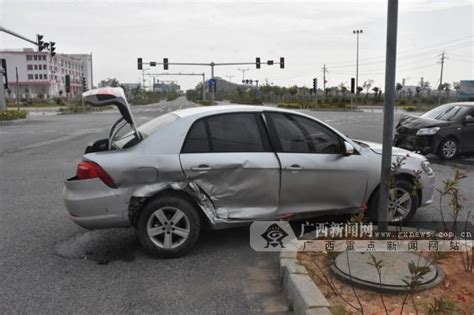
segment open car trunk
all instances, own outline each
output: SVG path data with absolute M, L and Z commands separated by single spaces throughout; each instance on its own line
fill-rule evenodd
M 81 94 L 85 103 L 93 107 L 100 107 L 112 105 L 117 107 L 122 117 L 114 123 L 110 131 L 108 139 L 101 139 L 89 144 L 86 149 L 85 153 L 90 153 L 95 152 L 113 150 L 113 140 L 118 131 L 128 123 L 134 132 L 135 137 L 125 145 L 131 146 L 141 141 L 142 137 L 138 130 L 132 113 L 124 92 L 122 88 L 105 87 L 91 90 Z

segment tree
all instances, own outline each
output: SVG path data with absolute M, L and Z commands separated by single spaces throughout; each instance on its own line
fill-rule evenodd
M 115 78 L 107 78 L 107 79 L 100 81 L 98 85 L 100 87 L 120 87 L 120 85 L 119 81 Z
M 63 90 L 59 90 L 58 94 L 59 92 L 59 96 L 62 96 L 63 92 Z
M 359 86 L 357 88 L 357 94 L 359 94 L 365 89 L 363 87 Z
M 460 82 L 453 82 L 452 85 L 453 89 L 457 92 L 455 93 L 459 93 L 460 87 L 461 89 Z
M 343 82 L 339 84 L 339 88 L 343 95 L 344 97 L 347 94 L 348 90 L 348 89 Z
M 400 93 L 403 88 L 403 85 L 401 83 L 397 83 L 396 86 L 396 90 L 399 96 L 399 98 L 401 97 L 401 93 Z
M 379 92 L 381 91 L 379 87 L 373 87 L 372 90 L 374 93 L 374 100 L 375 98 L 377 102 L 378 101 L 380 100 L 380 96 Z

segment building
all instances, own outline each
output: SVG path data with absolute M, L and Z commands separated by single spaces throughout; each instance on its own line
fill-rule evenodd
M 7 92 L 7 97 L 16 98 L 17 92 L 20 98 L 31 97 L 46 98 L 50 98 L 61 95 L 66 96 L 65 77 L 69 74 L 71 91 L 69 96 L 76 96 L 83 92 L 82 82 L 82 78 L 86 78 L 86 85 L 88 90 L 93 86 L 92 75 L 92 55 L 62 54 L 57 54 L 52 58 L 49 52 L 38 52 L 30 48 L 26 48 L 22 50 L 0 50 L 0 58 L 6 59 L 7 67 L 7 74 L 9 85 Z
M 166 93 L 174 91 L 176 92 L 180 90 L 180 85 L 179 85 L 172 81 L 160 81 L 158 82 L 153 84 L 153 91 L 162 92 L 166 92 Z

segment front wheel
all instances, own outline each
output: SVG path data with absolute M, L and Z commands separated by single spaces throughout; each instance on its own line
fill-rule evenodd
M 200 218 L 194 206 L 186 200 L 178 198 L 173 196 L 156 198 L 147 203 L 141 213 L 138 219 L 137 226 L 138 236 L 141 243 L 148 252 L 153 256 L 169 258 L 180 256 L 190 250 L 197 240 L 200 232 Z
M 396 179 L 394 187 L 390 188 L 389 193 L 388 216 L 387 222 L 392 223 L 398 223 L 406 221 L 412 218 L 416 211 L 418 204 L 418 197 L 415 186 L 408 181 L 401 179 Z M 378 221 L 379 198 L 379 188 L 377 188 L 369 202 L 368 212 L 368 216 L 371 221 L 376 222 Z
M 458 151 L 458 145 L 456 140 L 451 138 L 447 138 L 442 141 L 439 146 L 438 152 L 438 156 L 443 159 L 446 160 L 450 160 L 454 158 L 457 155 Z

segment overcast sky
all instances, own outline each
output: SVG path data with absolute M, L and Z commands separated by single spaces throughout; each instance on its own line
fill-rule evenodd
M 355 74 L 356 36 L 352 33 L 353 29 L 363 29 L 360 39 L 360 86 L 367 79 L 375 79 L 375 85 L 383 88 L 386 21 L 386 0 L 276 1 L 219 1 L 214 2 L 192 1 L 135 1 L 131 0 L 109 1 L 0 0 L 0 24 L 33 40 L 38 32 L 48 40 L 55 41 L 58 53 L 93 53 L 95 83 L 104 78 L 116 77 L 121 82 L 138 82 L 142 76 L 136 65 L 136 57 L 143 57 L 144 61 L 160 61 L 167 56 L 170 62 L 254 62 L 255 57 L 277 60 L 281 56 L 286 57 L 286 69 L 281 69 L 277 66 L 264 66 L 259 71 L 253 66 L 247 66 L 246 78 L 272 82 L 279 85 L 310 85 L 314 76 L 322 82 L 322 68 L 325 63 L 330 71 L 327 75 L 328 85 L 337 85 L 342 82 L 348 83 Z M 435 86 L 439 83 L 439 56 L 444 49 L 448 57 L 445 66 L 444 81 L 450 83 L 464 79 L 474 79 L 474 24 L 474 0 L 400 0 L 398 44 L 397 82 L 405 78 L 407 85 L 417 85 L 421 77 Z M 6 34 L 0 34 L 0 49 L 30 47 L 34 46 Z M 242 73 L 233 66 L 216 68 L 215 75 L 225 78 L 233 75 L 232 81 L 242 81 Z M 210 67 L 170 66 L 170 72 L 205 72 L 209 78 Z M 184 89 L 195 86 L 200 77 L 167 77 L 162 80 L 178 80 Z M 152 72 L 163 72 L 162 67 L 155 67 Z

